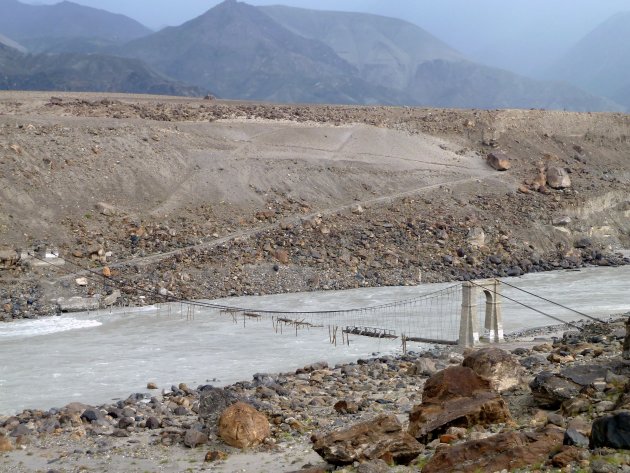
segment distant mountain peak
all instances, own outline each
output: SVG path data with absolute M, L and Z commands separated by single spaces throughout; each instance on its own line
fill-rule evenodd
M 42 5 L 26 4 L 16 0 L 0 0 L 2 7 L 0 18 L 0 32 L 21 43 L 25 43 L 29 40 L 44 38 L 100 38 L 105 40 L 123 42 L 150 34 L 151 30 L 132 19 L 120 14 L 116 14 L 100 9 L 85 6 L 69 1 L 64 1 L 50 5 Z

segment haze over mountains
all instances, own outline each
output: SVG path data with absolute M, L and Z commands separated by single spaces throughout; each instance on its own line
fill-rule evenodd
M 147 92 L 190 95 L 210 92 L 223 98 L 292 102 L 382 104 L 474 108 L 545 108 L 584 111 L 618 111 L 630 106 L 630 82 L 625 79 L 630 68 L 629 55 L 620 48 L 609 56 L 596 53 L 628 34 L 629 15 L 620 17 L 576 46 L 547 76 L 564 82 L 538 81 L 476 63 L 419 27 L 406 21 L 369 14 L 316 11 L 282 6 L 256 7 L 232 0 L 225 1 L 202 15 L 177 27 L 170 27 L 155 33 L 130 18 L 68 2 L 50 6 L 25 5 L 16 0 L 0 0 L 0 58 L 0 88 Z M 603 62 L 599 76 L 592 69 L 585 73 L 582 60 L 590 55 Z M 18 49 L 26 47 L 30 52 L 46 54 L 24 55 Z
M 592 93 L 610 98 L 630 109 L 630 12 L 626 12 L 615 15 L 587 35 L 553 66 L 548 73 L 548 77 L 571 82 Z

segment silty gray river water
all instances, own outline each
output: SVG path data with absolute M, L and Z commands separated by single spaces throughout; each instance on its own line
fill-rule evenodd
M 183 381 L 194 387 L 200 384 L 224 385 L 251 378 L 253 373 L 288 371 L 324 359 L 330 363 L 349 362 L 375 353 L 400 353 L 401 341 L 353 337 L 350 346 L 331 346 L 327 330 L 301 331 L 297 338 L 294 333 L 275 334 L 270 322 L 250 323 L 245 328 L 215 311 L 196 309 L 194 322 L 175 315 L 158 314 L 153 306 L 134 310 L 72 314 L 35 320 L 25 320 L 0 325 L 0 414 L 11 414 L 27 408 L 59 407 L 73 401 L 97 404 L 145 390 L 148 381 L 156 382 L 162 389 Z M 591 268 L 578 271 L 562 271 L 527 275 L 505 281 L 593 316 L 602 317 L 630 311 L 630 266 L 618 268 Z M 370 306 L 405 299 L 451 286 L 447 283 L 404 287 L 371 288 L 334 292 L 321 292 L 233 298 L 219 302 L 223 304 L 277 310 L 322 310 Z M 503 306 L 505 333 L 523 329 L 558 324 L 542 315 L 506 300 Z M 504 294 L 567 321 L 579 319 L 577 315 L 504 286 Z M 422 346 L 411 344 L 408 348 L 413 350 Z

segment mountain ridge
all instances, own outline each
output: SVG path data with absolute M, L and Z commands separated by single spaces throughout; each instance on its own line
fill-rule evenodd
M 66 1 L 51 5 L 34 5 L 22 3 L 17 0 L 0 0 L 2 11 L 0 18 L 0 33 L 5 35 L 20 43 L 39 38 L 100 38 L 115 42 L 125 42 L 152 33 L 150 29 L 125 15 L 113 13 L 105 10 L 89 7 Z
M 41 90 L 87 92 L 115 92 L 191 96 L 202 96 L 203 90 L 176 82 L 154 71 L 138 60 L 95 54 L 44 54 L 40 55 L 26 54 L 0 43 L 0 66 L 2 70 L 0 77 L 0 90 Z
M 262 11 L 269 15 L 283 26 L 305 37 L 318 40 L 329 46 L 341 57 L 357 68 L 361 76 L 375 84 L 405 89 L 413 79 L 416 67 L 425 61 L 439 59 L 462 60 L 464 56 L 419 26 L 400 19 L 366 13 L 342 12 L 318 10 L 275 5 L 257 7 Z
M 363 103 L 395 103 L 407 99 L 403 93 L 370 84 L 359 77 L 355 68 L 324 44 L 293 33 L 253 6 L 240 2 L 223 2 L 196 18 L 176 27 L 170 27 L 147 37 L 132 41 L 118 50 L 119 54 L 142 59 L 169 76 L 214 90 L 220 97 L 264 100 Z

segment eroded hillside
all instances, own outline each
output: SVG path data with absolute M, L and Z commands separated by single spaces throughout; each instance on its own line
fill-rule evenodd
M 53 312 L 59 296 L 106 294 L 123 287 L 123 297 L 135 303 L 164 299 L 164 294 L 187 298 L 399 284 L 505 275 L 590 264 L 618 264 L 624 260 L 615 252 L 630 245 L 630 191 L 630 117 L 619 114 L 584 114 L 538 111 L 476 111 L 373 107 L 278 105 L 132 96 L 3 93 L 0 99 L 0 250 L 57 248 L 67 261 L 64 268 L 19 266 L 0 272 L 2 307 L 6 318 Z M 571 187 L 556 190 L 537 181 L 540 173 L 552 168 L 568 169 Z M 510 170 L 498 173 L 485 162 L 488 153 L 503 151 L 512 164 Z M 110 276 L 109 280 L 91 274 L 86 285 L 75 284 L 81 266 Z

